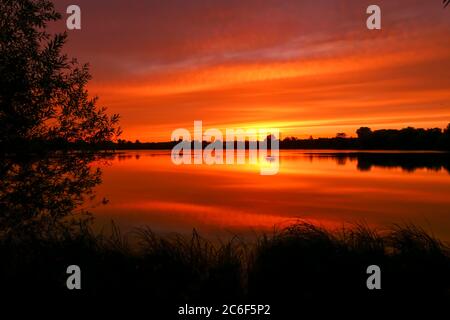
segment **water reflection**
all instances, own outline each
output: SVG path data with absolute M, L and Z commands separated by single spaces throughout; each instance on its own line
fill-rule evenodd
M 84 205 L 86 201 L 94 201 L 94 187 L 101 183 L 101 172 L 99 168 L 92 168 L 91 163 L 101 158 L 105 159 L 107 155 L 93 154 L 87 154 L 65 153 L 42 157 L 31 155 L 19 157 L 5 157 L 1 158 L 0 177 L 1 181 L 0 190 L 0 231 L 1 235 L 9 238 L 14 237 L 24 238 L 38 235 L 42 236 L 55 235 L 61 232 L 72 232 L 84 227 L 92 219 L 88 209 Z
M 190 233 L 193 227 L 208 236 L 218 236 L 238 233 L 270 230 L 274 225 L 282 225 L 300 218 L 334 228 L 346 222 L 365 221 L 371 225 L 411 222 L 430 228 L 443 239 L 450 239 L 450 157 L 448 153 L 339 152 L 301 151 L 280 151 L 280 173 L 272 176 L 260 176 L 261 164 L 187 165 L 176 166 L 171 162 L 170 151 L 136 151 L 111 154 L 61 154 L 48 157 L 3 157 L 0 169 L 0 233 L 4 235 L 26 236 L 33 234 L 47 234 L 82 228 L 93 221 L 95 228 L 101 229 L 113 220 L 125 230 L 145 225 L 160 233 Z
M 362 152 L 326 153 L 323 152 L 319 153 L 311 153 L 309 157 L 313 158 L 328 157 L 336 160 L 337 163 L 344 166 L 348 160 L 352 161 L 357 160 L 357 169 L 361 171 L 370 171 L 372 167 L 389 168 L 400 168 L 408 172 L 413 172 L 419 169 L 424 169 L 436 171 L 445 170 L 450 173 L 450 153 L 440 152 L 405 152 L 401 153 L 395 152 Z
M 297 219 L 304 219 L 327 226 L 338 227 L 347 222 L 365 221 L 371 225 L 385 225 L 395 223 L 412 222 L 433 230 L 437 234 L 450 240 L 450 202 L 449 155 L 445 153 L 413 153 L 373 152 L 369 153 L 320 151 L 282 151 L 280 153 L 280 169 L 278 175 L 264 176 L 259 175 L 261 164 L 205 165 L 174 165 L 171 161 L 169 151 L 139 151 L 117 156 L 110 166 L 104 168 L 104 182 L 96 189 L 110 200 L 109 205 L 95 209 L 97 221 L 102 225 L 113 219 L 126 229 L 145 224 L 162 233 L 178 232 L 188 233 L 195 227 L 204 234 L 215 236 L 271 230 L 274 225 L 283 225 Z

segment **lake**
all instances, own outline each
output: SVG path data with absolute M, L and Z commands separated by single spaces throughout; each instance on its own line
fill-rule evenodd
M 194 228 L 207 237 L 223 238 L 234 235 L 247 236 L 273 230 L 274 226 L 280 228 L 300 219 L 332 228 L 339 228 L 350 223 L 364 223 L 370 226 L 385 228 L 397 223 L 415 223 L 442 239 L 450 241 L 450 158 L 448 153 L 428 152 L 368 152 L 321 150 L 281 150 L 279 160 L 279 173 L 271 176 L 260 175 L 260 164 L 206 165 L 173 165 L 169 151 L 130 151 L 116 153 L 108 160 L 94 163 L 102 169 L 102 183 L 96 187 L 97 199 L 88 206 L 94 214 L 96 227 L 101 228 L 108 225 L 112 220 L 125 231 L 144 225 L 159 233 L 190 233 Z M 104 197 L 110 202 L 102 205 L 98 204 L 98 200 Z

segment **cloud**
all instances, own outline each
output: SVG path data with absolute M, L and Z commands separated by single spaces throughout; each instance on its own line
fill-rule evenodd
M 448 43 L 450 21 L 440 5 L 421 1 L 378 1 L 382 11 L 382 31 L 368 31 L 365 26 L 367 1 L 256 1 L 218 0 L 202 1 L 95 1 L 79 0 L 82 11 L 82 31 L 69 32 L 68 53 L 91 63 L 94 80 L 89 87 L 111 111 L 121 113 L 125 139 L 168 140 L 173 129 L 191 125 L 193 121 L 199 119 L 212 126 L 235 126 L 277 124 L 286 129 L 286 133 L 298 135 L 332 135 L 343 128 L 351 132 L 360 125 L 389 126 L 421 125 L 441 126 L 450 120 L 450 98 L 447 90 L 450 84 L 450 47 Z M 61 12 L 69 3 L 65 0 L 57 3 Z

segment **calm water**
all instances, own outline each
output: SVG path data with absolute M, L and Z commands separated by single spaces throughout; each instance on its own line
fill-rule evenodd
M 274 225 L 282 226 L 297 219 L 303 219 L 329 227 L 339 227 L 346 223 L 363 222 L 373 226 L 388 226 L 394 223 L 404 223 L 411 222 L 422 226 L 444 240 L 450 240 L 450 164 L 448 154 L 436 153 L 366 153 L 300 150 L 292 151 L 281 151 L 279 174 L 272 176 L 261 176 L 259 165 L 172 165 L 169 151 L 142 151 L 118 153 L 111 160 L 98 162 L 103 171 L 102 182 L 96 189 L 98 197 L 105 197 L 110 201 L 105 205 L 97 205 L 92 210 L 95 214 L 97 226 L 103 226 L 113 220 L 126 230 L 144 224 L 161 233 L 172 232 L 189 233 L 195 228 L 205 235 L 221 237 L 235 233 L 242 234 L 271 230 Z

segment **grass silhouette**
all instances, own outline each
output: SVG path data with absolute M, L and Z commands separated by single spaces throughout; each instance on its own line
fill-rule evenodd
M 69 232 L 47 237 L 29 235 L 28 239 L 2 238 L 0 242 L 1 276 L 2 290 L 13 296 L 26 294 L 53 297 L 87 297 L 106 296 L 120 297 L 143 296 L 154 302 L 193 303 L 222 303 L 244 301 L 273 304 L 300 301 L 306 305 L 315 301 L 343 302 L 347 301 L 387 303 L 394 301 L 432 301 L 436 303 L 450 298 L 450 254 L 447 246 L 420 228 L 412 225 L 394 226 L 389 230 L 377 231 L 362 225 L 331 231 L 309 223 L 299 222 L 282 230 L 262 236 L 255 243 L 249 244 L 237 238 L 221 243 L 212 243 L 194 231 L 191 237 L 175 236 L 159 236 L 147 228 L 142 228 L 124 236 L 115 225 L 110 236 L 100 235 L 86 229 L 76 234 Z M 69 291 L 66 287 L 66 267 L 72 264 L 80 265 L 82 272 L 82 290 Z M 373 264 L 380 266 L 382 273 L 382 290 L 368 290 L 366 286 L 366 268 Z

